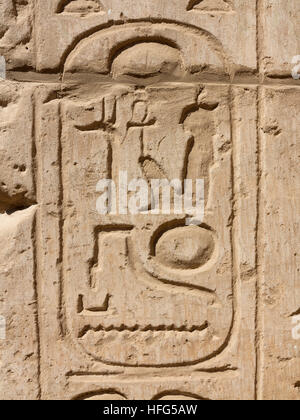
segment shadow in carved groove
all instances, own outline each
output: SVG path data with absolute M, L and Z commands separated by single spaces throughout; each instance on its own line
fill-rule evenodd
M 231 0 L 190 0 L 187 6 L 187 11 L 195 10 L 204 11 L 223 11 L 227 12 L 232 10 L 232 4 Z
M 209 401 L 209 399 L 200 396 L 189 392 L 184 392 L 177 390 L 168 390 L 170 391 L 165 391 L 158 394 L 151 399 L 154 400 L 196 400 Z
M 127 397 L 123 394 L 113 389 L 109 389 L 105 390 L 100 390 L 89 392 L 87 392 L 78 396 L 74 397 L 73 400 L 105 400 L 109 401 L 114 400 L 127 400 Z
M 59 14 L 78 14 L 82 16 L 85 16 L 89 14 L 96 13 L 103 13 L 105 9 L 103 5 L 100 0 L 61 0 L 58 5 L 57 12 Z
M 64 74 L 64 78 L 69 73 L 93 73 L 105 75 L 110 75 L 112 62 L 125 50 L 139 43 L 148 42 L 159 42 L 181 51 L 182 57 L 185 62 L 185 70 L 189 73 L 194 75 L 199 72 L 213 70 L 229 76 L 233 71 L 232 66 L 225 53 L 221 42 L 210 33 L 193 25 L 188 25 L 175 21 L 163 19 L 151 19 L 152 25 L 148 26 L 150 22 L 146 19 L 138 21 L 133 21 L 114 28 L 115 24 L 108 23 L 106 26 L 101 25 L 91 30 L 81 34 L 63 54 L 61 65 L 61 70 Z M 99 55 L 95 56 L 94 65 L 92 55 L 90 53 L 89 62 L 78 62 L 78 58 L 87 45 L 96 53 L 98 45 L 101 45 L 106 35 L 114 39 L 116 30 L 119 35 L 111 45 L 109 49 L 103 49 L 99 50 Z M 190 44 L 189 37 L 192 37 L 197 44 L 200 54 L 196 56 L 191 57 L 188 46 Z M 147 35 L 139 35 L 138 27 L 142 25 L 147 31 Z M 209 57 L 200 52 L 206 51 L 208 46 Z M 102 33 L 103 39 L 99 39 Z M 122 34 L 123 40 L 119 39 Z M 164 25 L 162 34 L 162 24 Z

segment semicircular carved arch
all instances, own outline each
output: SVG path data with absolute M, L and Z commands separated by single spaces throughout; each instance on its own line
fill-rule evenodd
M 139 21 L 102 29 L 87 37 L 80 40 L 73 50 L 67 55 L 64 65 L 64 81 L 69 81 L 80 78 L 80 75 L 96 75 L 112 79 L 116 78 L 112 68 L 116 58 L 136 47 L 135 57 L 140 57 L 146 44 L 154 43 L 158 46 L 177 50 L 182 60 L 181 65 L 182 73 L 176 75 L 178 79 L 186 79 L 190 77 L 196 79 L 205 74 L 231 75 L 232 71 L 231 65 L 221 43 L 211 34 L 201 29 L 189 25 L 162 21 L 158 23 L 150 23 L 146 21 Z M 155 52 L 153 48 L 150 58 L 155 59 Z M 130 74 L 138 78 L 140 74 Z M 159 68 L 156 73 L 161 72 Z
M 220 179 L 230 180 L 232 167 L 230 153 L 223 154 L 220 139 L 226 139 L 228 133 L 220 131 L 224 126 L 224 111 L 227 116 L 226 127 L 230 127 L 230 115 L 227 102 L 229 92 L 225 88 L 216 93 L 209 87 L 201 86 L 202 70 L 228 73 L 228 61 L 220 42 L 207 32 L 187 25 L 168 22 L 152 23 L 142 21 L 123 24 L 100 30 L 80 41 L 66 59 L 64 67 L 64 81 L 82 79 L 84 84 L 74 96 L 63 99 L 61 106 L 62 165 L 68 175 L 63 179 L 65 192 L 64 199 L 74 203 L 78 212 L 77 221 L 68 216 L 65 222 L 65 231 L 77 231 L 78 237 L 85 237 L 75 254 L 66 234 L 65 257 L 70 267 L 64 277 L 64 295 L 68 297 L 65 310 L 67 329 L 88 358 L 107 365 L 134 367 L 183 367 L 195 365 L 213 358 L 223 352 L 231 338 L 234 322 L 235 308 L 229 296 L 233 296 L 231 259 L 232 247 L 230 232 L 224 222 L 232 213 L 231 202 L 226 203 L 221 219 L 213 216 L 218 214 L 218 196 L 223 184 Z M 130 179 L 159 179 L 206 178 L 210 214 L 201 227 L 187 228 L 181 225 L 186 215 L 139 218 L 120 217 L 99 219 L 94 209 L 96 196 L 93 188 L 85 207 L 81 206 L 76 196 L 82 186 L 96 183 L 100 166 L 104 177 L 118 182 L 118 173 L 125 171 Z M 120 261 L 110 267 L 105 264 L 111 257 L 108 250 L 114 250 Z M 109 83 L 89 84 L 90 78 L 98 77 Z M 78 191 L 69 187 L 75 178 L 80 186 Z M 169 159 L 170 149 L 175 150 L 176 160 Z M 211 168 L 218 172 L 212 185 Z M 69 160 L 70 154 L 75 158 L 76 165 Z M 202 166 L 196 170 L 201 155 Z M 138 80 L 141 84 L 140 88 L 135 88 Z M 193 256 L 188 255 L 192 245 Z M 191 239 L 186 241 L 187 232 Z M 151 245 L 155 248 L 151 255 Z

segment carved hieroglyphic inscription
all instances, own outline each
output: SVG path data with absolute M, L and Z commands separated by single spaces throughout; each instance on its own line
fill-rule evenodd
M 299 399 L 299 256 L 298 131 L 299 90 L 295 67 L 299 46 L 299 1 L 167 0 L 0 0 L 0 133 L 0 229 L 3 245 L 0 251 L 0 398 L 97 400 L 236 399 Z M 200 211 L 196 222 L 190 207 L 178 207 L 178 194 L 182 199 L 188 189 L 187 180 L 204 180 L 204 218 Z M 167 207 L 150 211 L 156 195 L 148 190 L 152 180 L 174 182 Z M 106 180 L 112 181 L 111 196 L 108 200 L 101 188 Z M 197 193 L 193 190 L 190 206 L 197 202 Z M 105 201 L 107 213 L 100 212 Z
M 33 120 L 31 100 L 32 100 L 32 91 L 13 83 L 1 81 L 0 86 L 0 156 L 2 172 L 0 186 L 0 212 L 12 212 L 18 209 L 23 209 L 36 203 L 32 170 L 32 156 L 34 152 L 32 141 L 32 130 Z M 22 128 L 24 134 L 15 142 L 16 132 Z M 27 113 L 22 112 L 23 108 L 27 108 Z
M 154 25 L 135 25 L 134 32 L 140 32 L 141 37 L 135 37 L 130 25 L 126 28 L 100 32 L 81 42 L 66 61 L 65 74 L 67 78 L 96 71 L 106 77 L 106 84 L 95 85 L 93 91 L 83 85 L 79 94 L 64 99 L 61 106 L 63 183 L 64 201 L 68 206 L 64 215 L 64 291 L 67 328 L 86 353 L 95 360 L 118 366 L 165 366 L 195 364 L 221 352 L 226 346 L 233 322 L 233 302 L 227 297 L 233 294 L 231 233 L 227 225 L 232 213 L 230 114 L 228 107 L 228 88 L 209 89 L 194 82 L 185 83 L 184 79 L 199 66 L 199 57 L 193 58 L 175 45 L 185 33 L 167 25 L 163 32 L 166 42 L 155 42 L 160 29 Z M 128 182 L 136 178 L 147 180 L 156 179 L 205 179 L 207 216 L 202 226 L 185 226 L 186 214 L 158 216 L 149 214 L 133 216 L 123 214 L 100 216 L 95 211 L 95 193 L 91 192 L 100 178 L 110 178 L 118 185 L 120 171 L 127 173 Z M 225 193 L 222 219 L 218 217 L 217 196 Z M 98 54 L 98 46 L 104 43 L 108 47 Z M 166 77 L 174 78 L 174 82 L 165 82 Z M 82 204 L 82 193 L 87 199 Z M 170 149 L 175 154 L 170 159 Z
M 67 388 L 67 397 L 75 399 L 122 398 L 130 399 L 189 398 L 201 399 L 216 398 L 218 391 L 209 382 L 212 377 L 225 383 L 228 397 L 243 374 L 244 348 L 254 347 L 252 308 L 247 310 L 247 327 L 240 329 L 241 317 L 246 315 L 240 301 L 253 294 L 253 282 L 248 282 L 240 293 L 239 260 L 246 277 L 251 278 L 255 262 L 254 233 L 256 200 L 253 179 L 256 186 L 255 153 L 249 138 L 256 134 L 255 115 L 256 89 L 236 91 L 227 83 L 201 83 L 202 78 L 229 81 L 233 71 L 232 64 L 220 40 L 207 31 L 194 26 L 162 19 L 151 22 L 143 19 L 97 27 L 85 33 L 66 51 L 61 64 L 61 84 L 40 88 L 36 95 L 35 122 L 38 161 L 37 174 L 38 200 L 42 205 L 37 217 L 37 240 L 43 244 L 37 255 L 37 271 L 45 281 L 41 283 L 42 308 L 41 320 L 41 378 L 43 393 L 57 395 Z M 183 180 L 204 179 L 205 216 L 199 225 L 187 225 L 188 211 L 175 212 L 175 199 L 171 194 L 170 213 L 152 214 L 144 203 L 135 202 L 133 191 L 129 191 L 127 201 L 140 210 L 136 214 L 128 213 L 120 206 L 111 214 L 98 214 L 99 180 L 111 179 L 116 187 L 116 202 L 120 199 L 125 172 L 128 186 L 133 179 L 139 179 L 149 186 L 152 180 L 177 180 L 183 191 L 187 188 Z M 251 191 L 247 196 L 248 229 L 241 234 L 244 222 L 239 213 L 236 182 L 245 182 L 245 167 L 251 175 L 251 185 L 242 188 Z M 236 116 L 248 133 L 244 143 L 236 142 L 237 130 L 233 123 L 235 101 L 241 113 Z M 96 12 L 81 16 L 67 10 L 55 13 L 65 22 L 81 19 L 85 23 Z M 254 385 L 251 376 L 241 389 L 241 395 L 252 394 Z M 58 337 L 59 346 L 52 352 L 52 336 Z M 65 367 L 57 377 L 56 371 L 62 359 Z M 241 156 L 248 155 L 247 166 Z M 243 245 L 237 254 L 237 242 Z M 239 147 L 248 151 L 239 154 Z M 61 246 L 54 252 L 57 241 Z M 49 323 L 49 312 L 54 321 Z
M 299 87 L 297 77 L 300 1 L 282 0 L 0 0 L 0 237 L 0 399 L 147 400 L 184 400 L 299 399 L 299 238 Z M 204 197 L 193 190 L 188 205 L 178 206 L 178 199 L 185 198 L 190 186 L 186 181 L 204 180 Z M 148 190 L 154 180 L 164 185 L 157 194 Z M 191 209 L 199 200 L 201 204 L 197 218 Z M 164 206 L 152 207 L 165 195 Z M 173 183 L 168 196 L 166 184 Z
M 220 40 L 208 31 L 194 25 L 161 18 L 150 21 L 144 17 L 103 25 L 104 11 L 93 2 L 73 1 L 54 4 L 51 24 L 59 19 L 66 24 L 82 21 L 82 35 L 70 43 L 62 56 L 58 74 L 40 73 L 39 78 L 51 78 L 53 84 L 36 82 L 21 95 L 12 89 L 2 91 L 1 113 L 8 119 L 3 131 L 4 147 L 0 151 L 10 171 L 1 188 L 1 212 L 27 212 L 22 208 L 37 204 L 32 223 L 31 241 L 35 248 L 32 267 L 34 275 L 32 305 L 36 312 L 37 351 L 39 359 L 39 396 L 80 399 L 147 398 L 151 399 L 180 398 L 206 399 L 216 397 L 217 389 L 208 384 L 212 374 L 227 381 L 228 396 L 234 388 L 230 384 L 234 378 L 240 379 L 242 351 L 236 351 L 240 345 L 241 294 L 238 287 L 236 243 L 240 228 L 234 229 L 236 178 L 244 174 L 236 174 L 234 144 L 236 133 L 232 123 L 232 104 L 236 95 L 228 82 L 233 73 L 232 63 Z M 136 178 L 150 186 L 151 180 L 176 180 L 185 191 L 184 179 L 203 179 L 205 183 L 205 217 L 199 225 L 187 225 L 188 211 L 175 212 L 175 198 L 171 197 L 169 214 L 152 214 L 139 203 L 140 214 L 129 214 L 119 208 L 114 214 L 99 214 L 96 206 L 99 198 L 98 181 L 111 178 L 117 188 L 117 201 L 124 172 L 128 183 Z M 24 120 L 18 120 L 19 103 L 23 102 L 28 108 L 29 121 L 24 132 L 26 151 L 18 161 L 10 156 L 16 126 Z M 256 99 L 254 92 L 249 91 L 249 116 L 240 120 L 253 131 L 250 120 Z M 253 386 L 250 380 L 241 392 L 250 393 Z M 243 343 L 254 344 L 246 330 Z M 245 271 L 251 272 L 252 266 L 245 257 Z M 127 199 L 132 205 L 134 196 L 130 190 Z M 253 154 L 249 153 L 249 166 L 253 161 Z M 216 83 L 203 83 L 212 78 Z M 10 215 L 2 220 L 14 220 Z M 203 376 L 206 385 L 198 379 Z

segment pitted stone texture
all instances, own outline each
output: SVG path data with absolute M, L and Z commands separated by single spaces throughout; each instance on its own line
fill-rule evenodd
M 0 4 L 0 55 L 3 55 L 6 59 L 7 65 L 7 69 L 16 69 L 35 67 L 35 51 L 33 39 L 33 18 L 34 20 L 33 0 L 2 0 Z

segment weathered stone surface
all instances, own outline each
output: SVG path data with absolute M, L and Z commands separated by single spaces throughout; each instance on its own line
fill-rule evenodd
M 1 376 L 0 396 L 5 399 L 37 399 L 39 395 L 38 360 L 38 339 L 37 310 L 35 252 L 35 188 L 34 173 L 33 92 L 31 88 L 1 80 L 0 85 L 0 197 L 0 225 L 2 245 L 0 259 L 1 263 L 0 278 L 0 314 L 5 324 L 0 343 Z
M 2 244 L 0 255 L 1 264 L 0 283 L 0 312 L 5 321 L 5 334 L 1 336 L 0 345 L 0 362 L 1 366 L 0 381 L 0 391 L 1 399 L 38 399 L 40 394 L 39 385 L 38 360 L 39 356 L 37 313 L 37 301 L 35 279 L 35 242 L 34 238 L 35 222 L 35 208 L 30 208 L 26 210 L 16 212 L 10 215 L 4 214 L 0 215 L 1 240 Z
M 35 151 L 34 140 L 33 91 L 28 87 L 18 84 L 0 80 L 0 157 L 1 161 L 0 174 L 1 179 L 0 184 L 0 210 L 11 210 L 24 207 L 35 203 L 34 157 Z
M 146 1 L 108 0 L 3 1 L 0 5 L 0 53 L 7 59 L 7 79 L 0 82 L 0 234 L 4 245 L 0 253 L 0 399 L 150 400 L 185 399 L 210 400 L 299 399 L 300 288 L 299 273 L 299 87 L 289 64 L 298 49 L 296 18 L 299 7 L 297 1 L 195 0 Z M 165 193 L 140 195 L 153 182 L 172 181 L 174 190 L 160 212 L 148 208 Z M 205 188 L 199 202 L 204 206 L 195 215 L 191 208 L 196 202 L 196 191 L 184 208 L 178 204 L 189 189 L 188 179 Z M 103 195 L 105 180 L 111 180 L 109 201 Z M 124 197 L 125 178 L 130 189 Z
M 0 7 L 0 54 L 5 57 L 7 64 L 7 69 L 17 69 L 35 67 L 35 57 L 34 52 L 35 48 L 33 36 L 33 27 L 34 15 L 33 0 L 1 0 Z
M 299 24 L 300 8 L 300 3 L 296 0 L 265 0 L 261 2 L 262 12 L 262 18 L 260 30 L 260 34 L 262 43 L 262 65 L 264 74 L 269 78 L 278 79 L 287 79 L 291 81 L 291 73 L 293 68 L 300 63 L 300 28 Z M 293 58 L 298 56 L 298 59 L 293 62 Z
M 261 321 L 261 352 L 262 356 L 261 367 L 260 387 L 261 397 L 267 399 L 299 399 L 300 357 L 299 339 L 300 309 L 300 298 L 299 275 L 300 269 L 299 246 L 299 210 L 300 206 L 299 181 L 300 177 L 299 168 L 300 145 L 299 128 L 299 118 L 300 92 L 299 88 L 279 88 L 273 89 L 267 88 L 262 91 L 262 118 L 261 122 L 262 132 L 262 178 L 261 225 L 262 231 L 260 240 L 261 282 L 260 292 L 261 296 L 260 311 Z

